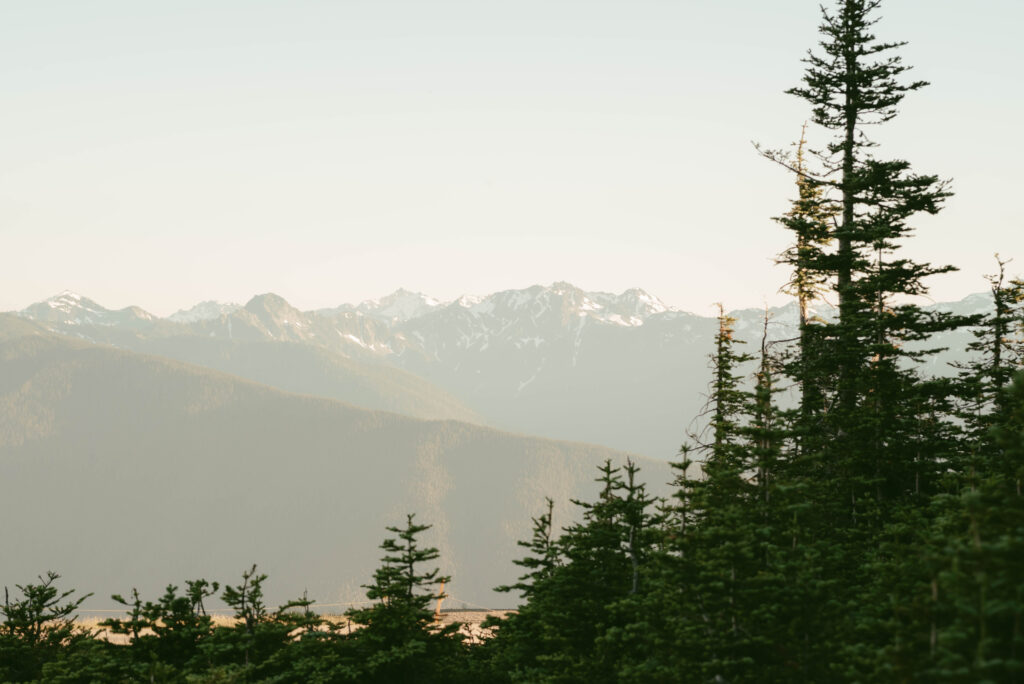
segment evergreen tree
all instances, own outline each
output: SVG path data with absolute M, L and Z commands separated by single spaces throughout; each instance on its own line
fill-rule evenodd
M 776 361 L 769 351 L 766 320 L 753 391 L 745 390 L 739 368 L 753 357 L 737 352 L 732 319 L 720 311 L 708 404 L 708 438 L 682 448 L 683 462 L 678 464 L 676 507 L 664 519 L 650 565 L 646 594 L 613 604 L 609 629 L 600 640 L 618 653 L 615 664 L 618 681 L 764 681 L 779 670 L 779 644 L 787 642 L 786 606 L 781 605 L 775 594 L 785 586 L 779 567 L 779 546 L 790 526 L 786 522 L 786 504 L 777 484 L 784 467 L 785 428 L 774 405 Z M 696 478 L 691 454 L 703 457 Z
M 638 480 L 639 467 L 630 461 L 621 469 L 607 461 L 599 467 L 599 496 L 595 502 L 574 501 L 582 510 L 582 521 L 567 527 L 557 540 L 551 541 L 550 500 L 547 513 L 534 520 L 533 541 L 520 543 L 532 553 L 516 563 L 531 570 L 517 584 L 527 602 L 517 613 L 491 623 L 497 627 L 497 635 L 486 647 L 491 674 L 499 681 L 546 682 L 617 682 L 616 660 L 619 656 L 617 627 L 631 620 L 633 601 L 640 601 L 653 587 L 650 569 L 660 536 L 660 515 L 655 509 L 656 500 Z
M 526 569 L 526 574 L 522 575 L 515 584 L 496 587 L 494 591 L 507 592 L 517 591 L 524 600 L 529 601 L 535 590 L 550 578 L 562 561 L 558 541 L 554 536 L 553 520 L 554 502 L 551 498 L 546 498 L 547 509 L 541 516 L 532 519 L 532 538 L 528 541 L 518 541 L 517 545 L 529 550 L 532 554 L 520 559 L 513 560 L 514 564 Z
M 451 681 L 458 676 L 457 662 L 461 649 L 457 625 L 442 626 L 433 624 L 433 613 L 427 608 L 432 602 L 445 596 L 439 588 L 451 578 L 439 575 L 439 569 L 423 570 L 422 565 L 440 558 L 437 548 L 420 546 L 419 537 L 432 526 L 414 523 L 414 514 L 408 514 L 405 527 L 386 527 L 396 536 L 385 539 L 381 546 L 385 553 L 371 583 L 365 586 L 368 598 L 376 603 L 368 608 L 350 610 L 346 616 L 361 626 L 353 635 L 356 650 L 362 661 L 362 681 L 399 682 Z
M 152 678 L 201 670 L 210 665 L 210 659 L 203 649 L 212 636 L 214 628 L 212 619 L 205 609 L 205 600 L 216 595 L 220 583 L 200 579 L 186 581 L 186 592 L 180 596 L 176 585 L 168 585 L 163 595 L 155 602 L 141 600 L 136 590 L 132 590 L 132 602 L 117 594 L 112 599 L 129 609 L 128 620 L 113 618 L 100 623 L 114 634 L 121 634 L 132 637 L 126 653 L 133 674 L 141 678 Z
M 904 160 L 884 161 L 874 157 L 867 127 L 893 120 L 904 96 L 927 85 L 922 81 L 902 81 L 908 69 L 895 51 L 905 43 L 879 42 L 871 32 L 880 0 L 842 0 L 834 13 L 823 9 L 821 53 L 809 52 L 803 84 L 788 91 L 812 105 L 813 121 L 834 135 L 823 151 L 817 153 L 817 169 L 801 163 L 798 170 L 807 185 L 810 207 L 797 206 L 796 217 L 811 216 L 810 226 L 819 226 L 823 216 L 835 216 L 829 236 L 836 249 L 825 250 L 825 238 L 809 228 L 810 242 L 797 230 L 797 280 L 827 281 L 834 287 L 839 307 L 838 321 L 816 323 L 817 329 L 801 336 L 816 341 L 793 378 L 815 393 L 808 405 L 821 414 L 818 423 L 821 477 L 835 485 L 826 497 L 836 516 L 829 522 L 837 528 L 878 530 L 904 494 L 934 486 L 936 453 L 924 456 L 937 442 L 923 444 L 917 418 L 933 410 L 943 411 L 943 386 L 926 383 L 914 369 L 936 349 L 913 347 L 935 332 L 961 324 L 954 317 L 926 312 L 906 299 L 926 292 L 924 278 L 954 269 L 917 263 L 899 255 L 916 213 L 936 213 L 949 195 L 947 184 L 935 176 L 915 174 Z M 833 381 L 826 396 L 818 399 L 816 389 Z
M 305 598 L 290 601 L 272 611 L 265 605 L 263 594 L 263 584 L 267 579 L 267 574 L 258 573 L 255 563 L 249 570 L 243 572 L 241 584 L 225 586 L 221 598 L 233 611 L 234 624 L 216 628 L 209 639 L 202 646 L 203 652 L 222 675 L 231 674 L 249 681 L 259 679 L 280 669 L 282 660 L 289 660 L 289 656 L 283 653 L 291 644 L 323 626 L 323 621 L 310 611 L 311 601 Z
M 631 586 L 631 576 L 629 562 L 622 548 L 625 537 L 621 519 L 623 483 L 619 469 L 606 460 L 599 468 L 599 496 L 594 503 L 572 500 L 582 511 L 582 521 L 566 528 L 558 543 L 565 560 L 558 570 L 552 574 L 544 590 L 544 600 L 537 604 L 533 617 L 539 619 L 543 633 L 554 639 L 541 646 L 536 663 L 540 672 L 527 676 L 526 682 L 536 677 L 541 681 L 581 681 L 595 676 L 599 682 L 608 680 L 610 672 L 595 661 L 595 642 L 608 626 L 608 606 L 616 600 L 627 595 Z
M 769 155 L 797 173 L 798 197 L 780 223 L 794 233 L 794 244 L 779 259 L 794 270 L 787 290 L 797 298 L 801 332 L 784 368 L 801 393 L 799 408 L 790 418 L 791 449 L 778 483 L 792 517 L 792 545 L 788 554 L 776 543 L 778 570 L 797 591 L 789 593 L 785 604 L 800 609 L 789 618 L 799 646 L 793 667 L 810 681 L 852 676 L 841 659 L 860 657 L 847 647 L 857 629 L 869 650 L 884 640 L 884 618 L 864 608 L 878 596 L 871 593 L 881 569 L 894 568 L 922 541 L 899 531 L 920 529 L 922 515 L 954 455 L 956 424 L 952 419 L 954 383 L 925 376 L 919 369 L 938 350 L 928 342 L 932 334 L 965 324 L 965 319 L 921 309 L 912 298 L 925 293 L 924 279 L 954 269 L 917 263 L 900 255 L 916 214 L 937 212 L 949 194 L 947 184 L 934 176 L 914 173 L 907 161 L 877 159 L 867 128 L 893 119 L 904 96 L 927 85 L 922 81 L 904 81 L 908 68 L 896 53 L 903 43 L 879 42 L 872 33 L 880 0 L 841 0 L 834 11 L 822 9 L 820 52 L 810 51 L 802 85 L 788 91 L 811 104 L 813 122 L 832 135 L 823 150 L 811 152 L 812 165 L 801 141 L 795 162 L 775 152 Z M 839 315 L 835 320 L 813 319 L 806 305 L 828 288 L 834 293 Z
M 55 584 L 61 575 L 49 571 L 45 577 L 39 576 L 39 582 L 15 586 L 21 594 L 21 598 L 12 598 L 7 587 L 4 588 L 4 602 L 0 612 L 4 618 L 0 625 L 0 681 L 16 682 L 33 680 L 39 677 L 44 664 L 56 658 L 62 650 L 89 636 L 74 626 L 75 612 L 92 593 L 73 598 L 74 590 L 60 591 Z
M 992 462 L 980 457 L 977 468 L 966 474 L 960 490 L 936 496 L 926 515 L 918 515 L 900 527 L 892 526 L 882 543 L 885 562 L 874 565 L 879 572 L 872 597 L 888 609 L 873 627 L 872 640 L 862 639 L 858 674 L 878 680 L 937 682 L 989 681 L 994 682 L 1018 682 L 1024 680 L 1024 561 L 1024 501 L 1017 483 L 1020 472 L 1005 472 L 997 468 L 985 473 L 984 464 Z M 1006 455 L 1005 463 L 1013 463 L 1024 472 L 1024 375 L 1020 374 L 999 399 L 1004 407 L 992 430 L 991 447 Z
M 715 353 L 712 359 L 712 381 L 710 397 L 712 442 L 700 445 L 706 456 L 700 466 L 704 476 L 693 501 L 697 524 L 688 538 L 694 558 L 693 575 L 687 579 L 703 623 L 705 653 L 701 665 L 708 676 L 732 680 L 743 668 L 742 661 L 749 656 L 742 643 L 747 632 L 741 597 L 744 581 L 751 575 L 756 546 L 747 525 L 749 508 L 756 497 L 750 478 L 751 459 L 749 446 L 744 434 L 744 415 L 751 403 L 750 393 L 743 389 L 739 367 L 752 360 L 751 355 L 737 352 L 736 345 L 742 343 L 734 338 L 735 319 L 726 315 L 719 304 L 718 331 L 715 338 Z
M 1008 282 L 1005 269 L 1008 262 L 996 256 L 998 273 L 987 277 L 994 307 L 990 313 L 980 317 L 972 331 L 975 339 L 966 347 L 972 354 L 971 360 L 957 365 L 959 369 L 962 395 L 959 415 L 966 427 L 964 437 L 967 441 L 967 462 L 960 466 L 963 472 L 976 468 L 987 471 L 998 465 L 981 461 L 988 457 L 998 457 L 991 429 L 1004 419 L 1008 411 L 1008 393 L 1004 391 L 1013 375 L 1024 363 L 1024 281 L 1015 279 Z
M 825 322 L 812 313 L 812 305 L 823 300 L 829 288 L 831 273 L 826 250 L 833 240 L 832 225 L 836 211 L 835 204 L 827 199 L 824 184 L 808 174 L 805 123 L 794 160 L 785 160 L 796 175 L 797 197 L 786 215 L 774 219 L 793 233 L 794 243 L 777 258 L 777 263 L 787 265 L 791 270 L 790 278 L 781 291 L 796 298 L 798 313 L 798 341 L 788 360 L 787 371 L 797 381 L 800 392 L 800 419 L 793 428 L 799 437 L 798 445 L 806 449 L 814 449 L 805 442 L 813 439 L 820 428 L 819 419 L 824 410 L 824 402 L 831 379 L 827 364 L 823 365 L 827 351 L 820 324 Z

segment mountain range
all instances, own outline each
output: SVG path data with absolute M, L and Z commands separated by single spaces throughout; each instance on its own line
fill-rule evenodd
M 192 363 L 292 392 L 331 398 L 420 418 L 463 420 L 521 433 L 598 444 L 663 460 L 674 458 L 704 400 L 715 319 L 671 308 L 642 289 L 631 289 L 619 294 L 586 291 L 563 282 L 446 302 L 402 289 L 378 300 L 302 312 L 275 294 L 257 295 L 244 305 L 206 301 L 162 319 L 135 307 L 110 311 L 90 299 L 65 292 L 18 313 L 56 333 Z M 765 309 L 746 309 L 730 312 L 737 320 L 737 337 L 755 346 L 762 333 Z M 770 309 L 769 337 L 777 341 L 795 335 L 797 308 L 793 304 Z M 951 350 L 933 360 L 929 372 L 948 373 L 950 361 L 961 360 L 969 332 L 961 331 L 939 340 Z M 989 294 L 980 294 L 932 307 L 972 314 L 992 306 Z M 815 313 L 828 318 L 833 310 L 823 303 Z

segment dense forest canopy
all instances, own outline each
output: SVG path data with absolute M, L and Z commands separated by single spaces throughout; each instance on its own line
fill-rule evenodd
M 952 191 L 948 182 L 882 155 L 870 132 L 896 117 L 902 100 L 924 86 L 900 59 L 901 43 L 879 42 L 873 34 L 881 0 L 842 0 L 822 13 L 820 43 L 807 54 L 802 81 L 789 92 L 809 105 L 809 140 L 824 135 L 820 148 L 802 138 L 794 153 L 762 152 L 793 175 L 796 193 L 788 211 L 775 220 L 791 234 L 791 246 L 777 258 L 789 273 L 785 288 L 799 303 L 800 327 L 794 340 L 744 350 L 734 337 L 732 319 L 721 313 L 715 343 L 706 430 L 689 438 L 681 450 L 672 499 L 650 496 L 636 465 L 606 463 L 596 474 L 595 499 L 578 502 L 580 521 L 561 527 L 550 501 L 535 517 L 516 585 L 501 588 L 521 596 L 520 610 L 494 622 L 494 637 L 474 646 L 432 620 L 430 604 L 443 580 L 430 566 L 439 554 L 417 542 L 426 527 L 411 516 L 383 544 L 382 565 L 366 587 L 372 606 L 349 613 L 362 628 L 343 631 L 313 614 L 305 597 L 273 611 L 262 603 L 263 576 L 253 567 L 235 587 L 194 580 L 154 600 L 117 596 L 127 614 L 104 625 L 128 641 L 118 645 L 76 628 L 71 619 L 83 598 L 59 588 L 52 573 L 6 593 L 0 630 L 0 679 L 5 681 L 616 682 L 1024 682 L 1024 282 L 1010 277 L 999 257 L 989 281 L 995 308 L 988 314 L 965 317 L 919 307 L 929 279 L 954 267 L 915 262 L 911 255 L 915 218 L 940 211 Z M 972 360 L 942 378 L 922 371 L 936 350 L 932 336 L 961 327 L 973 331 Z M 238 620 L 215 628 L 202 602 L 220 592 Z M 839 303 L 835 320 L 814 318 L 812 304 L 821 297 Z M 778 401 L 781 391 L 797 394 L 792 405 Z

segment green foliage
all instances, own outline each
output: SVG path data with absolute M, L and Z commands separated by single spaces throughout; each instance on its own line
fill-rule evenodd
M 420 546 L 419 536 L 432 526 L 415 524 L 413 514 L 408 514 L 405 527 L 387 527 L 396 536 L 386 538 L 380 548 L 386 552 L 371 584 L 365 586 L 368 598 L 375 602 L 371 607 L 349 611 L 346 615 L 362 627 L 353 634 L 354 648 L 361 660 L 361 681 L 405 682 L 453 681 L 459 677 L 457 664 L 462 649 L 457 625 L 441 626 L 433 622 L 433 614 L 427 607 L 434 601 L 445 597 L 442 588 L 451 578 L 439 575 L 439 569 L 423 570 L 422 566 L 440 558 L 437 548 Z
M 132 589 L 132 600 L 128 601 L 118 594 L 112 599 L 130 609 L 126 621 L 115 617 L 100 624 L 114 633 L 131 637 L 127 660 L 132 671 L 140 675 L 166 669 L 176 672 L 186 672 L 203 668 L 211 662 L 202 649 L 213 633 L 213 620 L 205 611 L 204 601 L 216 594 L 220 584 L 201 579 L 187 581 L 185 595 L 179 595 L 177 586 L 169 585 L 157 601 L 143 603 L 136 590 Z
M 0 681 L 30 681 L 38 677 L 45 663 L 54 659 L 62 649 L 71 647 L 88 636 L 74 626 L 75 612 L 91 593 L 73 599 L 74 590 L 61 592 L 55 584 L 61 575 L 49 571 L 45 578 L 40 575 L 38 583 L 15 586 L 22 596 L 12 599 L 8 587 L 4 588 L 4 603 L 1 610 L 3 621 L 0 625 Z
M 263 584 L 268 575 L 258 573 L 256 564 L 242 574 L 242 582 L 236 586 L 227 585 L 220 598 L 234 611 L 234 623 L 214 630 L 207 641 L 201 645 L 202 652 L 210 662 L 221 667 L 224 672 L 247 681 L 260 678 L 267 673 L 281 668 L 282 653 L 294 640 L 308 635 L 323 624 L 322 620 L 308 609 L 312 602 L 304 598 L 287 602 L 271 613 L 263 601 Z
M 267 577 L 254 566 L 242 573 L 241 583 L 226 586 L 219 597 L 234 611 L 233 622 L 216 627 L 204 604 L 221 589 L 218 583 L 200 579 L 186 582 L 184 595 L 173 584 L 155 601 L 144 601 L 134 588 L 128 599 L 120 595 L 111 597 L 125 608 L 125 616 L 103 621 L 101 627 L 128 643 L 114 643 L 101 636 L 75 629 L 72 615 L 86 597 L 70 600 L 73 591 L 60 593 L 53 584 L 59 576 L 51 572 L 40 584 L 17 585 L 24 597 L 13 600 L 7 592 L 0 629 L 0 682 L 39 681 L 73 684 L 92 682 L 173 682 L 177 684 L 236 682 L 478 682 L 490 676 L 482 660 L 469 658 L 455 624 L 445 626 L 435 623 L 428 605 L 442 594 L 436 588 L 449 580 L 436 570 L 424 571 L 421 566 L 440 557 L 436 548 L 421 548 L 417 537 L 430 526 L 415 524 L 411 514 L 404 528 L 387 528 L 397 535 L 381 544 L 386 553 L 367 593 L 376 605 L 347 614 L 357 625 L 345 631 L 313 614 L 308 598 L 290 601 L 272 611 L 265 605 L 263 587 Z
M 613 661 L 618 655 L 605 630 L 613 625 L 617 602 L 637 600 L 649 591 L 651 563 L 661 539 L 660 524 L 664 516 L 655 508 L 656 501 L 638 480 L 639 467 L 630 461 L 621 469 L 606 461 L 599 469 L 599 496 L 596 502 L 574 501 L 581 508 L 582 522 L 568 526 L 558 538 L 553 540 L 550 499 L 546 513 L 534 520 L 532 541 L 520 543 L 532 553 L 516 563 L 530 571 L 515 585 L 501 589 L 518 589 L 528 602 L 516 613 L 496 622 L 497 636 L 485 646 L 492 676 L 500 680 L 538 682 L 587 681 L 615 681 Z
M 993 312 L 980 316 L 972 332 L 975 339 L 967 347 L 974 355 L 970 361 L 958 364 L 960 389 L 958 417 L 965 423 L 961 448 L 961 469 L 999 467 L 994 464 L 981 462 L 987 457 L 998 457 L 1001 452 L 994 443 L 993 427 L 1006 418 L 1010 408 L 1010 393 L 1006 391 L 1014 372 L 1024 361 L 1024 281 L 1017 279 L 1008 282 L 1005 269 L 1007 262 L 996 256 L 998 272 L 987 277 L 993 302 Z
M 518 591 L 522 599 L 529 600 L 533 595 L 536 587 L 541 586 L 549 579 L 561 562 L 562 555 L 557 541 L 554 537 L 553 518 L 554 500 L 546 498 L 547 510 L 541 516 L 532 519 L 532 537 L 530 541 L 518 541 L 518 545 L 529 550 L 531 554 L 521 559 L 513 560 L 514 564 L 527 569 L 526 574 L 522 575 L 516 584 L 499 586 L 495 591 L 504 592 Z

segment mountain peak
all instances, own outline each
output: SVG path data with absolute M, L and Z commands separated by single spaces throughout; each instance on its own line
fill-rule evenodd
M 306 339 L 311 335 L 309 331 L 310 319 L 303 313 L 291 305 L 283 298 L 273 293 L 266 293 L 252 297 L 243 309 L 256 320 L 263 331 L 273 339 Z
M 262 311 L 268 312 L 297 311 L 282 297 L 274 293 L 266 293 L 253 296 L 246 304 L 244 308 L 254 313 L 258 313 Z
M 376 301 L 383 305 L 387 305 L 398 302 L 409 301 L 421 302 L 431 306 L 437 306 L 440 302 L 436 299 L 419 292 L 411 291 L 404 288 L 399 288 L 390 294 Z
M 388 322 L 404 322 L 422 315 L 441 305 L 439 301 L 422 293 L 400 288 L 392 293 L 376 300 L 368 300 L 361 303 L 356 309 L 375 318 Z
M 146 324 L 156 318 L 135 305 L 117 311 L 111 310 L 90 299 L 69 290 L 65 290 L 45 300 L 31 305 L 22 311 L 21 315 L 27 318 L 51 324 L 71 326 L 86 325 L 96 325 L 105 326 Z
M 212 300 L 206 300 L 194 305 L 188 309 L 181 309 L 168 317 L 169 320 L 180 323 L 188 323 L 206 320 L 218 319 L 221 315 L 229 314 L 241 308 L 241 305 L 234 303 L 222 303 Z
M 639 288 L 632 288 L 627 290 L 617 298 L 620 303 L 631 309 L 630 313 L 644 316 L 668 311 L 669 309 L 660 299 Z
M 65 290 L 44 300 L 31 305 L 21 312 L 24 316 L 32 319 L 56 322 L 60 319 L 74 316 L 79 313 L 102 315 L 110 311 L 94 301 L 69 290 Z
M 479 304 L 490 297 L 475 295 L 463 294 L 453 303 L 464 308 L 470 308 Z M 491 295 L 492 298 L 495 295 Z
M 70 290 L 64 290 L 59 293 L 48 298 L 41 303 L 49 306 L 54 309 L 61 309 L 66 310 L 69 308 L 83 307 L 92 308 L 105 309 L 92 300 L 82 296 Z

